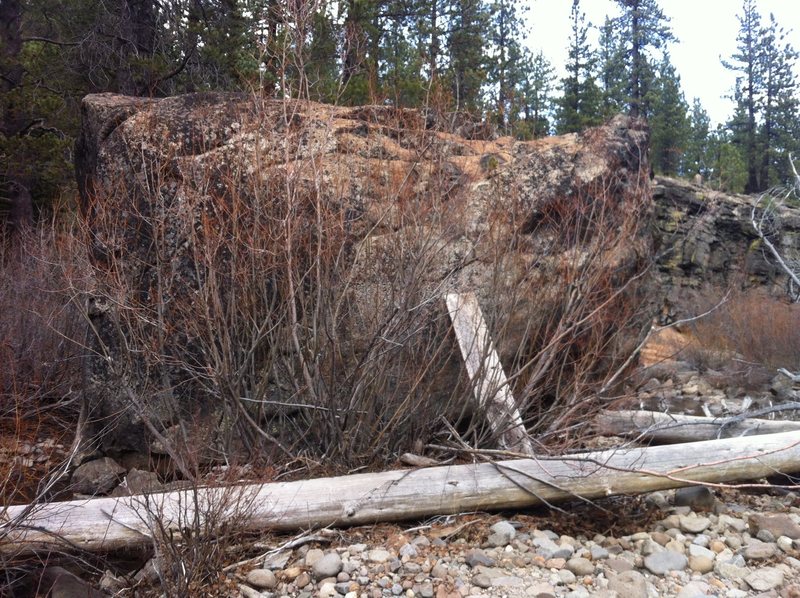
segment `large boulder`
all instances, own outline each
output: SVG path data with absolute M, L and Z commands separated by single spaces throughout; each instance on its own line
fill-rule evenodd
M 260 437 L 290 452 L 294 434 L 311 433 L 326 422 L 312 419 L 325 409 L 376 422 L 367 446 L 386 429 L 409 425 L 409 434 L 423 434 L 425 426 L 395 415 L 400 408 L 438 413 L 446 402 L 470 396 L 440 296 L 451 291 L 476 292 L 532 430 L 550 425 L 573 409 L 585 392 L 603 384 L 629 353 L 651 313 L 647 309 L 651 203 L 646 129 L 642 122 L 621 116 L 587 132 L 533 141 L 464 138 L 436 127 L 420 112 L 379 106 L 349 108 L 238 95 L 200 94 L 149 100 L 100 93 L 85 97 L 77 168 L 96 281 L 89 309 L 96 333 L 96 356 L 90 367 L 88 392 L 107 430 L 106 448 L 139 450 L 176 428 L 250 446 Z M 268 422 L 285 405 L 294 404 L 303 417 L 296 433 Z M 249 437 L 242 426 L 262 425 L 262 433 Z M 339 442 L 354 442 L 349 431 Z

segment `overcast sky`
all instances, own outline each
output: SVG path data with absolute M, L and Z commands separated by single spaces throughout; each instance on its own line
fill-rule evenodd
M 673 31 L 679 41 L 670 48 L 673 63 L 678 71 L 687 100 L 691 104 L 693 98 L 698 96 L 715 124 L 725 121 L 733 111 L 732 101 L 723 97 L 730 94 L 735 82 L 735 74 L 720 65 L 720 56 L 727 59 L 736 49 L 736 38 L 739 26 L 737 17 L 741 12 L 742 0 L 661 0 L 659 4 L 666 16 L 670 18 Z M 541 49 L 557 69 L 561 70 L 566 61 L 570 27 L 569 17 L 573 0 L 526 0 L 529 10 L 527 15 L 529 24 L 528 45 L 535 50 Z M 768 24 L 771 11 L 782 26 L 792 30 L 788 39 L 795 49 L 800 49 L 800 2 L 796 0 L 757 0 L 756 4 L 762 17 L 762 24 Z M 582 0 L 580 5 L 589 22 L 597 26 L 602 25 L 606 14 L 613 16 L 619 14 L 616 3 L 611 0 Z

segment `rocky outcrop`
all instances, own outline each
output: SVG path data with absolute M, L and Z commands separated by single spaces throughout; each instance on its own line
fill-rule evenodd
M 115 432 L 106 436 L 107 447 L 137 448 L 176 426 L 231 431 L 244 419 L 264 424 L 265 410 L 244 408 L 238 400 L 315 403 L 362 413 L 354 396 L 381 397 L 380 418 L 413 397 L 423 406 L 464 387 L 461 365 L 446 346 L 448 325 L 440 296 L 447 291 L 476 291 L 494 332 L 505 364 L 518 374 L 516 390 L 524 396 L 555 397 L 580 355 L 595 354 L 589 378 L 598 380 L 625 356 L 647 316 L 645 309 L 621 309 L 643 299 L 651 247 L 649 234 L 650 188 L 646 159 L 647 133 L 642 123 L 622 116 L 586 133 L 531 141 L 466 139 L 433 127 L 416 111 L 371 106 L 354 108 L 206 93 L 151 101 L 104 94 L 85 97 L 77 167 L 97 284 L 90 307 L 98 351 L 88 374 L 95 411 Z M 617 316 L 605 316 L 608 306 L 620 307 Z M 375 371 L 387 373 L 373 389 Z
M 751 223 L 751 211 L 757 197 L 727 194 L 672 178 L 657 177 L 654 182 L 653 191 L 656 214 L 656 234 L 658 241 L 658 263 L 660 276 L 667 299 L 664 315 L 670 318 L 694 315 L 692 298 L 699 293 L 712 297 L 720 297 L 729 288 L 742 288 L 757 287 L 776 295 L 785 295 L 786 276 L 760 241 Z M 800 263 L 800 206 L 784 202 L 772 221 L 771 232 L 773 242 L 787 259 Z

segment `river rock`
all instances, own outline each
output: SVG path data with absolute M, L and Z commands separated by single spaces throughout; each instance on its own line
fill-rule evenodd
M 330 552 L 326 554 L 312 565 L 312 576 L 316 579 L 322 579 L 335 576 L 342 570 L 342 560 L 338 553 L 334 552 Z
M 767 530 L 776 538 L 782 536 L 786 536 L 792 539 L 800 539 L 800 526 L 786 514 L 780 513 L 778 514 L 754 514 L 749 517 L 748 521 L 752 535 L 757 535 L 760 530 Z
M 648 598 L 647 582 L 644 576 L 637 571 L 627 571 L 614 576 L 609 580 L 608 589 L 617 592 L 620 597 L 631 598 Z
M 516 530 L 512 524 L 507 521 L 499 521 L 491 526 L 490 530 L 490 534 L 487 539 L 489 546 L 498 547 L 509 545 L 516 535 Z
M 277 584 L 277 580 L 275 574 L 269 569 L 254 569 L 247 574 L 246 578 L 246 582 L 250 585 L 258 589 L 273 589 Z
M 105 494 L 114 488 L 122 478 L 126 470 L 108 456 L 81 464 L 73 473 L 71 479 L 71 488 L 74 493 L 89 495 Z
M 658 575 L 663 575 L 670 571 L 681 570 L 687 567 L 688 562 L 687 557 L 681 553 L 665 550 L 651 554 L 645 557 L 644 562 L 644 566 L 651 572 Z
M 754 590 L 760 592 L 765 592 L 774 589 L 783 585 L 784 579 L 784 574 L 780 569 L 773 567 L 764 567 L 756 570 L 749 574 L 744 578 L 747 584 Z

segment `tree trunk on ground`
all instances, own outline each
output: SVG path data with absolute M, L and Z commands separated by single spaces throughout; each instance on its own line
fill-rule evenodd
M 231 518 L 240 519 L 242 527 L 253 530 L 296 530 L 331 525 L 356 525 L 412 519 L 477 510 L 516 509 L 579 497 L 586 499 L 674 488 L 699 482 L 716 483 L 758 478 L 779 472 L 789 473 L 800 471 L 800 438 L 796 432 L 703 442 L 686 445 L 603 451 L 548 459 L 525 459 L 500 462 L 403 470 L 248 486 L 201 489 L 126 498 L 105 498 L 49 504 L 26 511 L 26 506 L 7 507 L 3 517 L 7 521 L 0 529 L 0 552 L 18 556 L 40 550 L 63 550 L 108 551 L 151 544 L 154 527 L 171 537 L 196 524 L 195 511 L 201 521 L 209 512 L 221 521 Z
M 796 431 L 800 431 L 800 421 L 780 421 L 760 419 L 744 419 L 740 421 L 734 418 L 719 418 L 679 415 L 645 411 L 605 411 L 598 416 L 595 423 L 595 430 L 601 434 L 640 438 L 663 444 L 683 443 L 734 437 L 760 435 Z

